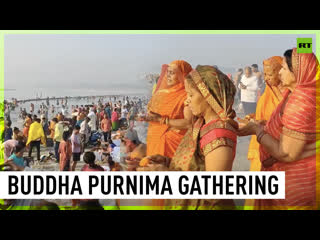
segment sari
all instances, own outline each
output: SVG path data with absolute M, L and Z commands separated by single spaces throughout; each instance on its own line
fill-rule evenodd
M 297 81 L 296 87 L 291 94 L 290 90 L 285 90 L 284 98 L 272 115 L 270 119 L 267 123 L 264 130 L 275 139 L 279 140 L 282 134 L 297 139 L 306 141 L 306 144 L 318 142 L 319 138 L 319 131 L 318 127 L 320 118 L 319 114 L 316 110 L 316 105 L 320 105 L 319 93 L 319 89 L 316 88 L 316 84 L 319 84 L 319 64 L 314 54 L 298 54 L 295 47 L 292 54 L 292 68 Z M 319 208 L 319 176 L 316 172 L 317 163 L 315 158 L 318 153 L 312 156 L 289 163 L 279 161 L 267 168 L 262 166 L 261 171 L 285 171 L 285 199 L 261 199 L 255 200 L 255 209 L 300 209 L 309 210 Z M 260 159 L 262 163 L 271 156 L 261 144 L 260 147 Z
M 233 119 L 236 115 L 232 107 L 236 90 L 232 81 L 224 74 L 214 67 L 208 66 L 197 66 L 197 68 L 190 73 L 193 81 L 210 106 L 220 117 L 205 124 L 202 117 L 197 118 L 191 129 L 189 129 L 179 145 L 175 154 L 171 161 L 169 168 L 170 171 L 205 171 L 205 156 L 219 147 L 226 146 L 232 148 L 233 160 L 236 152 L 237 136 L 236 131 L 238 125 Z M 202 210 L 235 209 L 233 200 L 229 199 L 222 200 L 216 199 L 167 199 L 165 202 L 165 209 L 170 210 Z
M 113 131 L 117 131 L 119 127 L 119 123 L 118 114 L 115 110 L 112 114 L 111 118 L 112 124 L 112 129 Z
M 178 60 L 171 63 L 177 65 L 178 69 L 178 83 L 170 87 L 167 84 L 167 71 L 168 65 L 163 65 L 161 73 L 158 82 L 148 106 L 148 111 L 156 113 L 164 117 L 169 117 L 169 119 L 184 119 L 184 104 L 187 97 L 184 85 L 184 78 L 193 68 L 186 62 L 182 60 Z M 147 156 L 158 154 L 172 158 L 178 146 L 186 132 L 186 130 L 181 130 L 170 128 L 167 125 L 156 122 L 150 122 L 149 124 L 147 136 Z
M 24 126 L 25 126 L 23 130 L 23 136 L 27 138 L 28 138 L 29 130 L 32 123 L 32 119 L 28 117 L 27 118 L 25 121 Z
M 266 81 L 266 88 L 263 94 L 260 98 L 257 104 L 255 115 L 255 120 L 269 120 L 273 112 L 277 107 L 283 98 L 282 94 L 277 86 L 270 86 Z M 251 162 L 249 171 L 260 171 L 261 167 L 259 147 L 261 145 L 257 141 L 257 136 L 253 135 L 250 142 L 248 152 L 248 158 Z M 278 56 L 273 57 L 264 61 L 264 66 L 272 68 L 274 73 L 278 74 L 282 66 L 282 57 Z M 254 207 L 254 199 L 246 199 L 245 204 L 246 207 Z
M 50 121 L 50 127 L 49 125 L 50 134 L 50 138 L 52 138 L 53 140 L 55 133 L 55 127 L 56 123 L 54 121 Z

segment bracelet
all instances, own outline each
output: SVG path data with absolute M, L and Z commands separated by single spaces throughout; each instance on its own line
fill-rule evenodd
M 165 124 L 166 117 L 165 119 L 165 117 L 161 117 L 160 122 L 160 124 Z
M 166 125 L 169 125 L 169 117 L 166 117 L 165 122 Z

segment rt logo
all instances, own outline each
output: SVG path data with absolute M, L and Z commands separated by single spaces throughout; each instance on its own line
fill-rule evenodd
M 297 38 L 297 53 L 312 53 L 312 38 Z

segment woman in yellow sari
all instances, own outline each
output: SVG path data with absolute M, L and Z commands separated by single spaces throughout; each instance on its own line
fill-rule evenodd
M 187 102 L 194 116 L 194 123 L 185 135 L 177 149 L 172 159 L 158 155 L 149 157 L 151 162 L 148 166 L 139 168 L 136 170 L 148 171 L 231 171 L 236 150 L 237 138 L 236 131 L 239 125 L 233 120 L 236 115 L 232 107 L 234 100 L 236 89 L 232 81 L 224 74 L 216 68 L 211 66 L 197 66 L 196 70 L 194 70 L 186 77 L 185 84 L 188 97 Z M 164 202 L 165 209 L 180 210 L 207 209 L 205 210 L 231 209 L 235 209 L 233 200 L 229 199 L 175 199 L 169 199 Z
M 268 59 L 263 62 L 264 68 L 264 78 L 266 82 L 266 88 L 263 94 L 258 101 L 255 116 L 255 120 L 265 121 L 269 120 L 273 112 L 277 107 L 283 98 L 283 93 L 285 89 L 282 85 L 280 79 L 279 72 L 282 67 L 282 57 L 278 56 L 275 56 Z M 259 147 L 260 145 L 257 141 L 257 136 L 252 136 L 248 151 L 248 158 L 251 162 L 250 171 L 260 171 L 261 167 Z M 245 202 L 246 209 L 253 209 L 254 205 L 254 199 L 247 199 Z
M 148 115 L 145 120 L 149 122 L 149 126 L 147 136 L 147 155 L 153 155 L 158 154 L 172 158 L 181 140 L 185 134 L 187 129 L 191 123 L 192 113 L 184 104 L 187 97 L 184 84 L 184 78 L 193 68 L 186 62 L 182 60 L 177 60 L 167 65 L 163 65 L 161 74 L 155 91 L 148 105 Z

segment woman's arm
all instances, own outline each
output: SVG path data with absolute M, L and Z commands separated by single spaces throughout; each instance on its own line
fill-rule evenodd
M 185 106 L 184 109 L 184 119 L 169 119 L 168 123 L 169 127 L 175 128 L 178 129 L 187 129 L 191 127 L 192 123 L 192 116 L 193 116 L 191 111 L 189 107 L 187 106 Z
M 312 156 L 316 154 L 316 149 L 312 149 L 308 150 L 305 149 L 306 143 L 306 141 L 295 139 L 291 137 L 282 134 L 280 137 L 280 141 L 279 141 L 275 139 L 270 135 L 269 134 L 265 134 L 261 139 L 261 143 L 268 153 L 279 161 L 282 162 L 292 162 Z
M 316 149 L 306 149 L 306 141 L 293 138 L 283 134 L 280 135 L 280 140 L 275 139 L 270 135 L 266 133 L 263 135 L 259 135 L 263 132 L 263 125 L 259 124 L 256 122 L 249 122 L 245 127 L 238 129 L 238 136 L 246 136 L 256 134 L 254 135 L 260 136 L 260 143 L 270 155 L 276 159 L 281 162 L 292 162 L 308 157 L 312 156 L 316 154 Z
M 212 151 L 206 155 L 205 160 L 205 167 L 206 171 L 230 171 L 232 170 L 233 160 L 233 151 L 231 147 L 225 146 L 221 146 Z

